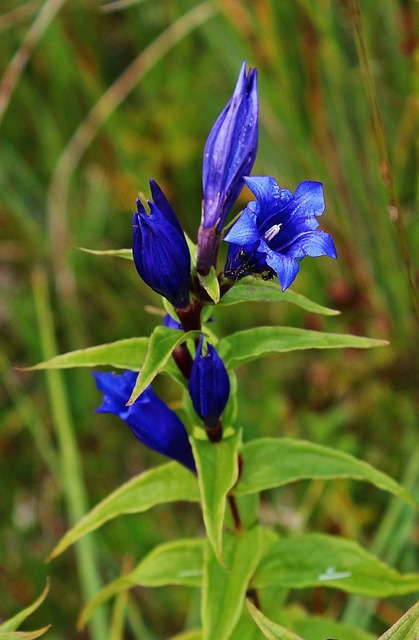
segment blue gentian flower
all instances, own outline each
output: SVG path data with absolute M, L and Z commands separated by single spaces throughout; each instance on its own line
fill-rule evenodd
M 214 347 L 210 344 L 207 345 L 207 351 L 206 355 L 202 355 L 202 351 L 204 336 L 203 333 L 199 341 L 195 357 L 193 362 L 191 374 L 188 386 L 191 399 L 195 410 L 208 428 L 215 427 L 227 403 L 230 390 L 230 384 L 228 374 L 224 364 Z
M 182 464 L 192 471 L 196 469 L 191 447 L 186 430 L 177 415 L 148 387 L 131 406 L 125 406 L 134 387 L 138 373 L 128 370 L 119 375 L 108 373 L 92 372 L 98 389 L 104 394 L 102 403 L 95 411 L 101 413 L 111 413 L 120 417 L 129 427 L 137 439 L 148 447 Z
M 244 185 L 243 176 L 248 175 L 254 165 L 258 142 L 258 114 L 257 69 L 246 71 L 246 62 L 243 62 L 234 93 L 214 124 L 206 143 L 203 160 L 203 189 L 204 195 L 202 225 L 206 229 L 215 227 L 220 230 L 228 212 L 238 197 Z
M 289 287 L 294 280 L 299 270 L 299 260 L 306 256 L 317 257 L 323 254 L 336 259 L 336 249 L 332 238 L 329 234 L 317 230 L 319 223 L 316 217 L 321 216 L 325 208 L 322 184 L 314 181 L 304 181 L 297 188 L 294 195 L 287 189 L 280 189 L 274 178 L 266 176 L 245 177 L 245 182 L 256 197 L 256 201 L 250 202 L 223 240 L 230 243 L 224 274 L 230 279 L 237 280 L 251 274 L 262 273 L 265 279 L 277 275 L 283 291 Z
M 189 303 L 189 292 L 191 263 L 189 251 L 182 228 L 172 208 L 158 185 L 151 179 L 150 184 L 153 202 L 148 202 L 150 209 L 150 215 L 148 215 L 142 203 L 137 199 L 137 211 L 133 215 L 133 256 L 136 268 L 140 276 L 152 289 L 166 298 L 172 303 L 174 307 L 185 308 Z

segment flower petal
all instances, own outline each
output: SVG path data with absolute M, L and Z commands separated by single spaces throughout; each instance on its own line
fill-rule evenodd
M 122 374 L 117 376 L 110 372 L 100 372 L 92 371 L 97 387 L 104 395 L 103 402 L 96 412 L 113 413 L 117 415 L 125 409 L 125 405 L 134 387 L 138 374 L 139 373 L 128 370 Z
M 309 218 L 294 219 L 293 217 L 289 217 L 283 222 L 279 222 L 280 230 L 275 236 L 267 240 L 271 249 L 277 252 L 287 254 L 288 248 L 301 236 L 307 233 L 315 231 L 319 225 L 319 220 L 313 216 Z M 280 220 L 279 216 L 276 220 Z
M 271 209 L 281 203 L 281 190 L 275 179 L 269 176 L 247 176 L 243 179 L 256 198 L 260 209 Z
M 259 233 L 257 225 L 257 218 L 255 213 L 251 209 L 249 205 L 242 213 L 238 220 L 228 232 L 224 239 L 227 242 L 233 243 L 238 245 L 242 245 L 257 242 L 259 239 Z
M 276 273 L 283 292 L 290 286 L 298 274 L 299 268 L 299 264 L 295 259 L 270 250 L 268 246 L 266 253 L 266 262 Z
M 314 181 L 303 181 L 298 186 L 294 195 L 293 211 L 295 217 L 302 217 L 319 216 L 323 214 L 325 207 L 323 188 L 322 183 Z
M 179 234 L 183 235 L 183 230 L 177 217 L 175 213 L 167 199 L 165 195 L 157 183 L 151 178 L 149 182 L 153 201 L 157 207 L 170 223 L 178 230 Z
M 325 255 L 335 259 L 337 256 L 336 249 L 332 237 L 328 233 L 321 231 L 314 231 L 301 234 L 294 241 L 287 249 L 285 253 L 287 256 L 300 259 L 304 257 L 304 256 L 317 257 Z

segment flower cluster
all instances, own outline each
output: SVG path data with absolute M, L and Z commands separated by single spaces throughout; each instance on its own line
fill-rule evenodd
M 299 261 L 306 256 L 316 257 L 323 255 L 336 258 L 336 250 L 331 235 L 318 230 L 318 219 L 325 207 L 321 182 L 304 181 L 296 189 L 294 195 L 287 189 L 281 189 L 273 178 L 268 176 L 248 177 L 255 161 L 258 142 L 258 101 L 256 68 L 248 70 L 244 61 L 233 94 L 217 119 L 206 141 L 203 162 L 203 209 L 198 234 L 196 267 L 192 265 L 188 244 L 178 219 L 166 197 L 155 181 L 149 180 L 152 200 L 148 202 L 149 213 L 138 199 L 137 210 L 133 215 L 133 258 L 138 274 L 149 287 L 168 300 L 180 322 L 167 315 L 163 323 L 171 330 L 202 330 L 201 310 L 212 302 L 205 284 L 211 273 L 219 280 L 222 294 L 243 277 L 259 274 L 264 278 L 277 277 L 283 291 L 290 286 L 299 271 Z M 186 429 L 176 414 L 148 387 L 132 405 L 126 406 L 138 374 L 128 371 L 120 375 L 94 372 L 97 385 L 104 395 L 103 402 L 97 411 L 113 413 L 119 416 L 143 444 L 179 462 L 194 472 L 195 465 Z M 188 389 L 194 410 L 202 421 L 209 439 L 216 443 L 222 436 L 221 416 L 228 401 L 230 389 L 229 378 L 225 365 L 212 344 L 207 343 L 203 332 L 192 357 L 186 342 L 175 349 L 173 357 L 181 372 L 188 380 Z M 217 273 L 217 258 L 225 221 L 246 183 L 256 198 L 249 203 L 224 238 L 229 245 L 226 263 L 221 271 Z

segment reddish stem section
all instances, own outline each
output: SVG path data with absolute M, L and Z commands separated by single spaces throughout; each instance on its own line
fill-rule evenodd
M 177 366 L 181 372 L 184 377 L 189 380 L 191 374 L 193 359 L 185 343 L 183 343 L 172 352 L 172 356 Z
M 236 500 L 234 496 L 232 495 L 228 495 L 228 500 L 234 523 L 235 531 L 239 534 L 243 533 L 243 527 L 238 509 Z
M 222 439 L 222 423 L 220 419 L 219 419 L 215 425 L 216 426 L 212 427 L 205 426 L 206 433 L 209 440 L 213 443 L 217 443 L 221 441 Z
M 202 275 L 207 275 L 212 267 L 216 268 L 217 256 L 219 247 L 221 240 L 221 233 L 213 227 L 209 228 L 206 228 L 201 225 L 198 232 L 198 242 L 197 269 L 198 273 Z
M 201 331 L 201 319 L 200 317 L 203 304 L 199 301 L 193 301 L 189 306 L 184 309 L 180 308 L 175 308 L 176 313 L 178 316 L 183 328 L 185 332 L 196 330 Z

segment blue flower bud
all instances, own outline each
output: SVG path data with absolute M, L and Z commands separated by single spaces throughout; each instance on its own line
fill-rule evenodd
M 177 415 L 148 387 L 131 406 L 125 406 L 134 387 L 138 373 L 127 370 L 118 376 L 112 373 L 92 372 L 98 389 L 104 394 L 102 403 L 95 411 L 99 413 L 111 413 L 120 417 L 129 427 L 137 439 L 148 447 L 182 464 L 192 471 L 196 469 L 191 447 L 186 430 Z
M 257 70 L 253 69 L 246 73 L 246 62 L 243 62 L 234 93 L 216 121 L 210 133 L 205 146 L 203 162 L 203 190 L 204 194 L 202 226 L 206 229 L 215 227 L 220 230 L 230 209 L 238 197 L 244 185 L 243 177 L 249 174 L 254 164 L 258 142 L 258 115 Z
M 249 203 L 238 220 L 223 239 L 230 244 L 224 273 L 230 279 L 237 280 L 251 274 L 262 273 L 265 278 L 277 275 L 283 291 L 291 285 L 299 270 L 299 261 L 306 256 L 316 257 L 326 255 L 336 259 L 336 249 L 332 238 L 329 234 L 317 229 L 319 223 L 317 218 L 323 213 L 325 206 L 321 182 L 304 181 L 297 188 L 294 195 L 287 189 L 280 189 L 274 178 L 266 176 L 245 177 L 245 181 L 257 199 Z
M 181 323 L 172 318 L 172 316 L 168 313 L 166 313 L 164 317 L 162 322 L 163 326 L 167 327 L 167 328 L 179 330 L 183 330 Z
M 150 184 L 153 202 L 148 202 L 150 209 L 149 216 L 141 202 L 137 199 L 137 211 L 133 215 L 133 257 L 137 271 L 146 284 L 156 292 L 168 299 L 175 307 L 186 308 L 189 303 L 190 270 L 191 268 L 190 255 L 183 231 L 173 210 L 160 188 L 154 181 L 150 180 Z
M 214 347 L 210 344 L 207 345 L 207 351 L 206 355 L 202 355 L 202 349 L 204 337 L 203 334 L 199 341 L 193 364 L 190 378 L 188 386 L 191 399 L 195 410 L 208 428 L 215 427 L 228 401 L 230 386 L 228 374 L 224 364 Z

